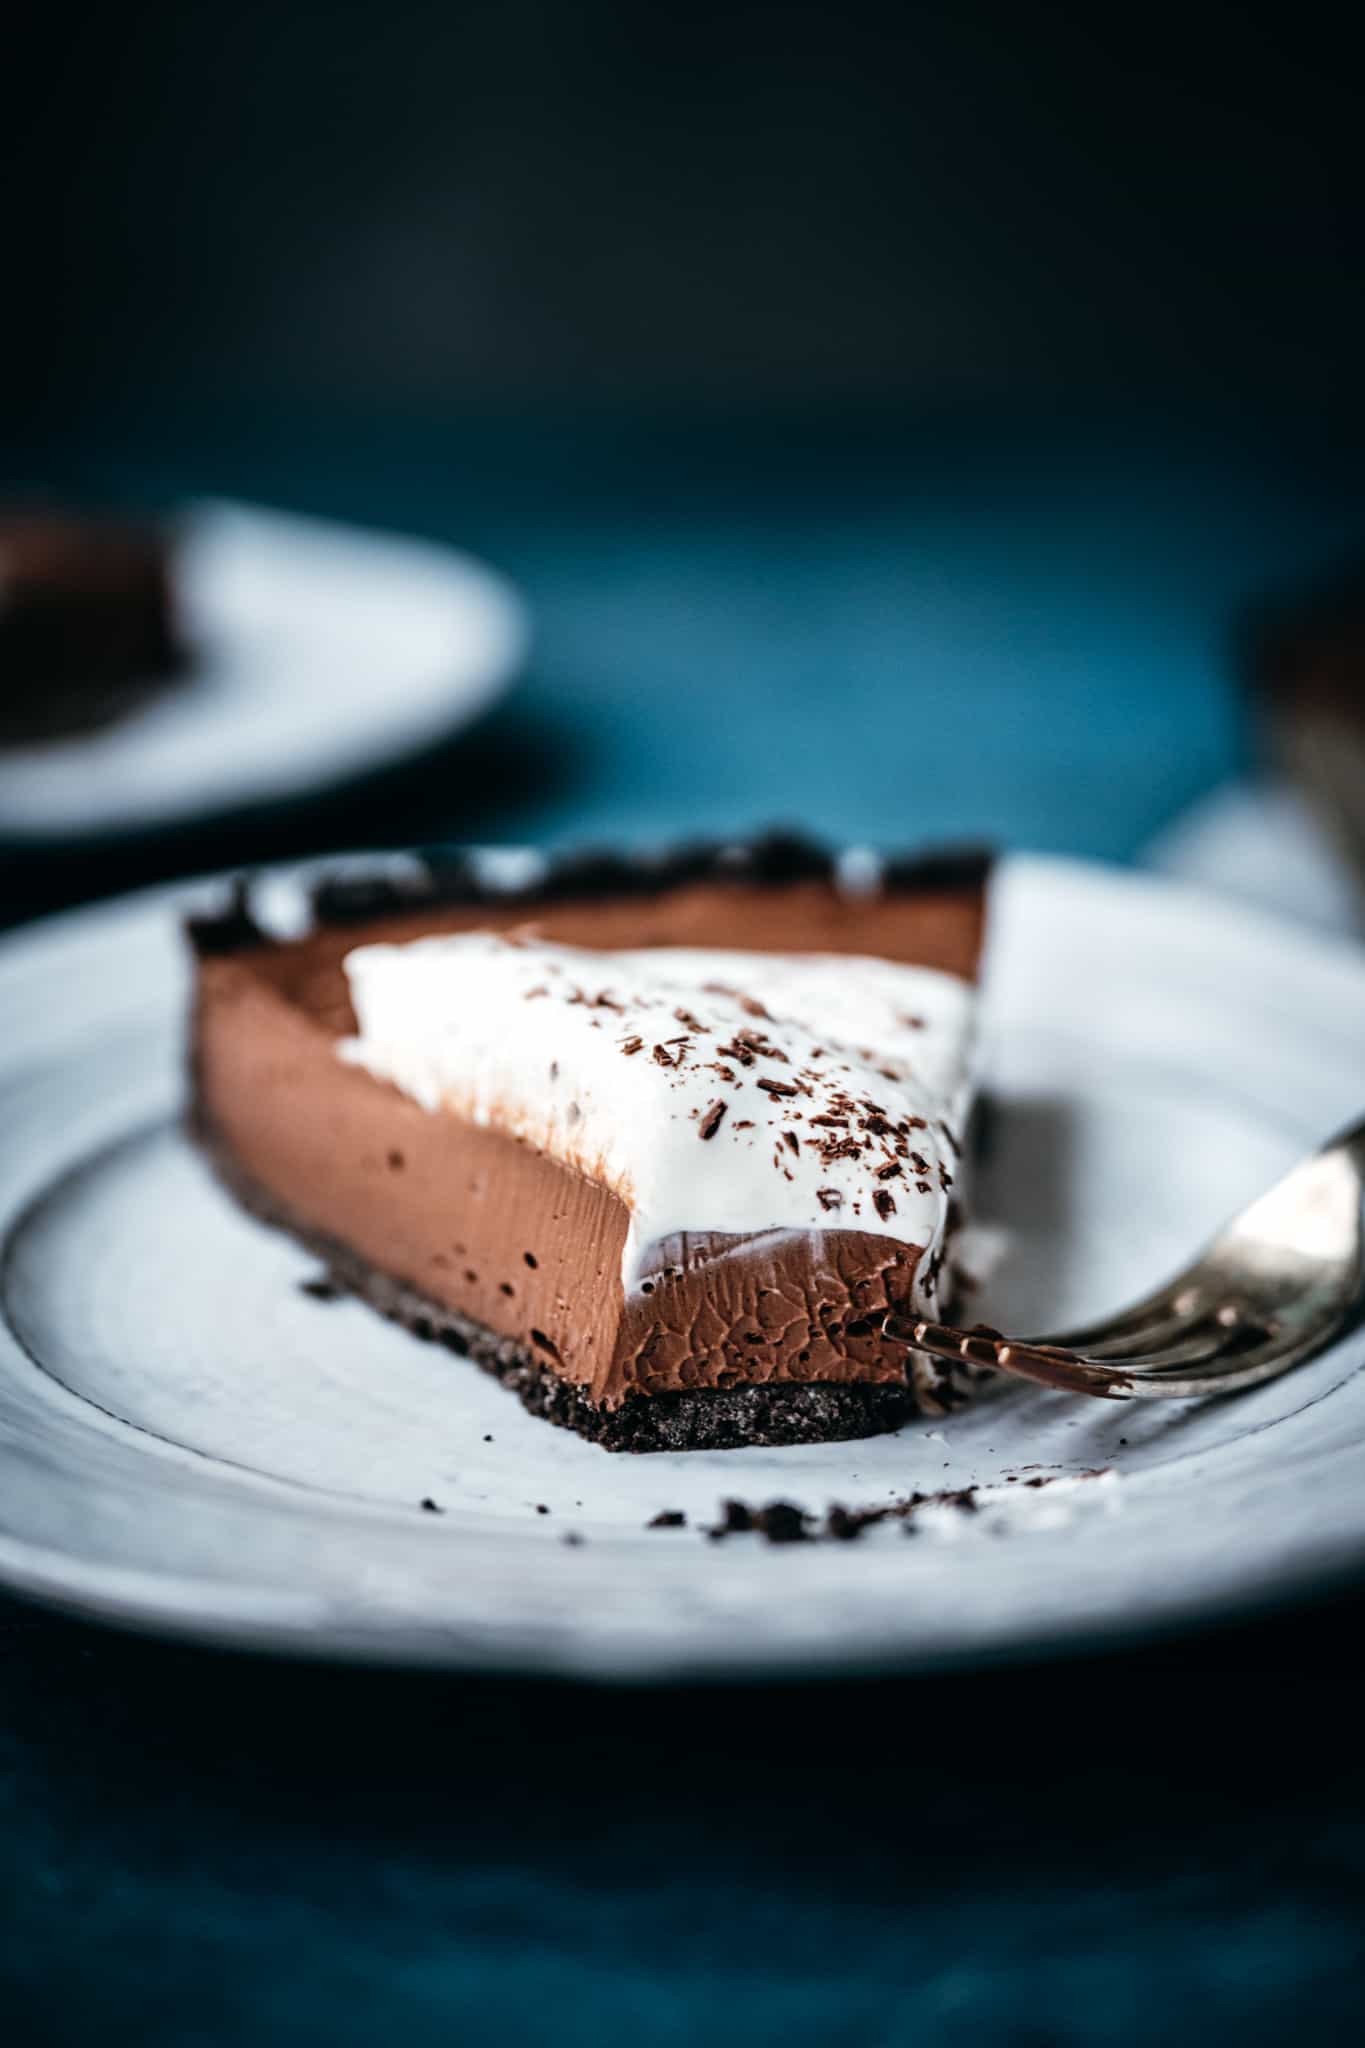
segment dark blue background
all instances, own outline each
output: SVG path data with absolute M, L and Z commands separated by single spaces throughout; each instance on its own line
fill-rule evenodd
M 150 1646 L 0 1609 L 5 1703 L 0 1726 L 0 1873 L 7 1910 L 0 1962 L 16 2039 L 368 2048 L 374 2043 L 769 2043 L 814 2048 L 893 2044 L 1098 2044 L 1348 2042 L 1359 2038 L 1365 1827 L 1355 1604 L 1161 1653 L 909 1683 L 608 1692 L 283 1667 Z

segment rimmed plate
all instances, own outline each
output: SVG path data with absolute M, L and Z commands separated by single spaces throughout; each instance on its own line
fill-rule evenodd
M 187 675 L 104 731 L 0 753 L 0 836 L 37 842 L 62 841 L 173 824 L 235 808 L 312 793 L 405 758 L 468 724 L 508 687 L 524 654 L 528 630 L 522 604 L 501 577 L 465 555 L 437 545 L 230 503 L 207 502 L 187 508 L 180 518 L 174 567 L 177 607 L 193 658 Z
M 327 1655 L 604 1678 L 883 1668 L 979 1660 L 1162 1628 L 1305 1589 L 1365 1561 L 1365 1336 L 1353 1335 L 1290 1377 L 1224 1403 L 1117 1406 L 1002 1385 L 962 1414 L 854 1445 L 636 1458 L 615 1456 L 533 1419 L 479 1371 L 386 1325 L 356 1304 L 311 1299 L 307 1256 L 239 1213 L 214 1184 L 179 1130 L 186 966 L 177 935 L 181 890 L 70 916 L 0 947 L 0 1308 L 0 1577 L 17 1591 L 80 1612 L 187 1637 Z M 1365 1040 L 1365 958 L 1164 884 L 1066 863 L 1015 858 L 998 875 L 986 1002 L 989 1127 L 977 1208 L 1008 1232 L 1007 1251 L 980 1305 L 991 1321 L 1040 1326 L 1104 1310 L 1165 1275 L 1220 1219 L 1361 1106 L 1359 1048 Z M 944 1506 L 850 1542 L 770 1547 L 751 1535 L 706 1540 L 722 1497 L 851 1505 L 974 1484 L 977 1512 Z M 662 1509 L 683 1510 L 687 1527 L 648 1529 Z

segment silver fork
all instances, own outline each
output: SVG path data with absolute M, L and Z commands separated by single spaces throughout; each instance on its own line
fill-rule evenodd
M 1242 1390 L 1283 1373 L 1321 1349 L 1343 1325 L 1360 1299 L 1362 1282 L 1362 1192 L 1365 1185 L 1365 1127 L 1362 1121 L 1304 1160 L 1226 1226 L 1192 1265 L 1159 1290 L 1117 1315 L 1059 1336 L 1018 1340 L 980 1324 L 971 1330 L 890 1314 L 883 1325 L 886 1336 L 939 1359 L 998 1368 L 1048 1386 L 1113 1399 L 1202 1397 Z

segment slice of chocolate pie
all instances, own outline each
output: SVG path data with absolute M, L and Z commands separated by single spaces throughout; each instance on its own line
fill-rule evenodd
M 160 534 L 118 520 L 0 509 L 0 745 L 27 745 L 100 729 L 167 685 L 182 659 L 175 613 L 170 546 Z
M 539 1413 L 616 1449 L 649 1450 L 784 1443 L 866 1435 L 951 1403 L 953 1387 L 881 1334 L 886 1312 L 942 1311 L 946 1262 L 961 1213 L 958 1185 L 987 873 L 982 856 L 838 860 L 801 841 L 774 839 L 641 861 L 564 861 L 514 875 L 492 857 L 408 864 L 396 879 L 322 885 L 309 936 L 280 942 L 259 927 L 248 889 L 221 915 L 192 925 L 199 966 L 193 1049 L 195 1129 L 245 1204 L 314 1247 L 339 1282 L 418 1331 L 471 1354 Z

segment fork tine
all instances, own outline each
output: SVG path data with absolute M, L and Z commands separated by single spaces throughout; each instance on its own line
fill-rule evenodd
M 1317 1351 L 1341 1321 L 1294 1336 L 1290 1331 L 1274 1332 L 1254 1323 L 1204 1329 L 1208 1335 L 1147 1354 L 1105 1361 L 1050 1343 L 1029 1343 L 1005 1338 L 983 1326 L 971 1332 L 931 1322 L 913 1322 L 893 1314 L 884 1319 L 885 1335 L 947 1361 L 967 1361 L 997 1368 L 1060 1391 L 1080 1392 L 1109 1399 L 1206 1397 L 1239 1391 L 1276 1376 Z
M 1163 1349 L 1169 1344 L 1178 1344 L 1190 1341 L 1196 1331 L 1209 1331 L 1210 1320 L 1206 1314 L 1152 1314 L 1147 1319 L 1124 1327 L 1098 1326 L 1081 1341 L 1070 1333 L 1056 1341 L 1087 1356 L 1115 1359 L 1152 1353 Z
M 1002 1340 L 995 1345 L 992 1363 L 1000 1369 L 1062 1391 L 1080 1391 L 1100 1398 L 1125 1399 L 1130 1397 L 1132 1385 L 1126 1371 L 1093 1362 L 1055 1347 Z
M 951 1326 L 913 1321 L 891 1313 L 883 1321 L 883 1334 L 910 1347 L 952 1363 L 970 1362 L 993 1368 L 999 1367 L 1057 1390 L 1087 1393 L 1112 1398 L 1125 1398 L 1126 1376 L 1100 1364 L 1092 1365 L 1060 1348 L 1012 1344 L 985 1330 L 965 1331 Z
M 1237 1392 L 1276 1377 L 1318 1351 L 1333 1332 L 1319 1329 L 1296 1342 L 1281 1341 L 1254 1353 L 1222 1357 L 1184 1371 L 1134 1371 L 1131 1376 L 1131 1398 L 1207 1398 Z
M 1133 1305 L 1121 1313 L 1061 1333 L 1054 1341 L 1071 1349 L 1090 1355 L 1100 1355 L 1111 1348 L 1131 1343 L 1138 1349 L 1138 1339 L 1150 1337 L 1155 1344 L 1169 1333 L 1185 1328 L 1207 1308 L 1207 1299 L 1191 1283 L 1177 1282 Z
M 1137 1372 L 1149 1376 L 1183 1366 L 1193 1368 L 1215 1365 L 1236 1342 L 1237 1327 L 1225 1327 L 1206 1321 L 1183 1340 L 1144 1351 L 1084 1352 L 1050 1340 L 1009 1340 L 986 1328 L 966 1332 L 952 1326 L 923 1322 L 912 1324 L 899 1317 L 888 1317 L 884 1326 L 886 1334 L 943 1358 L 1027 1372 L 1048 1384 L 1113 1385 Z
M 1215 1359 L 1226 1352 L 1235 1335 L 1234 1328 L 1224 1328 L 1208 1318 L 1193 1325 L 1166 1325 L 1168 1329 L 1182 1329 L 1186 1333 L 1163 1342 L 1159 1329 L 1146 1344 L 1133 1341 L 1083 1347 L 1082 1356 L 1129 1369 L 1161 1370 L 1171 1367 Z
M 1227 1343 L 1217 1355 L 1179 1369 L 1154 1370 L 1144 1361 L 1131 1366 L 1135 1396 L 1207 1396 L 1237 1391 L 1283 1373 L 1323 1348 L 1347 1320 L 1344 1306 L 1324 1320 L 1307 1325 L 1290 1322 L 1278 1327 L 1246 1321 L 1229 1329 Z
M 1287 1358 L 1296 1340 L 1292 1326 L 1284 1329 L 1277 1323 L 1226 1302 L 1213 1317 L 1203 1317 L 1189 1329 L 1188 1336 L 1141 1354 L 1134 1352 L 1100 1354 L 1139 1378 L 1159 1381 L 1169 1392 L 1181 1368 L 1190 1386 L 1207 1387 L 1214 1381 L 1229 1382 L 1244 1370 L 1257 1371 L 1264 1360 Z M 1303 1341 L 1316 1344 L 1331 1328 L 1315 1331 Z

